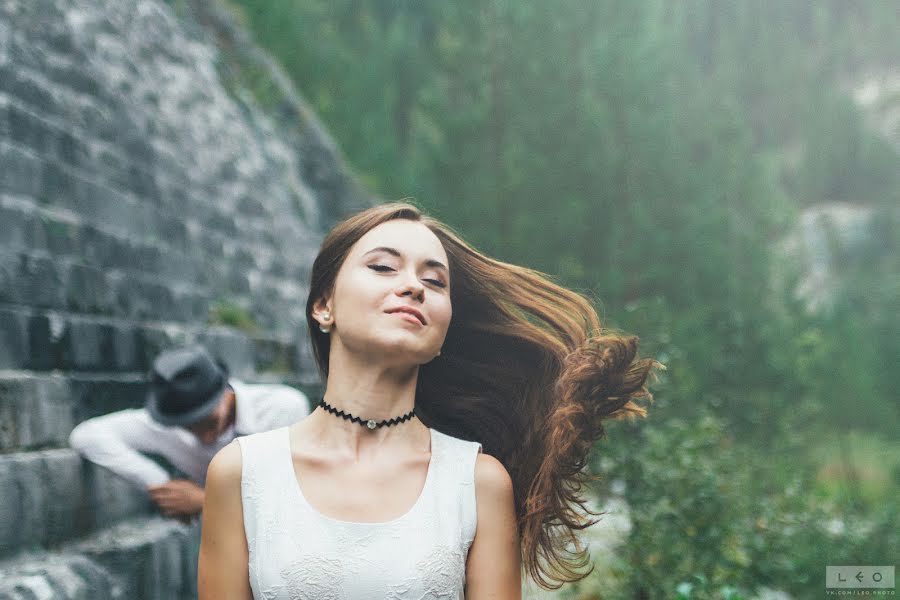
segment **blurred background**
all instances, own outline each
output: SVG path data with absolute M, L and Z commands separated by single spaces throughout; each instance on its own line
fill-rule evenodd
M 376 202 L 410 197 L 489 255 L 544 271 L 594 300 L 604 324 L 641 336 L 641 354 L 665 362 L 646 420 L 611 423 L 593 455 L 592 505 L 608 513 L 582 536 L 592 551 L 594 573 L 553 593 L 530 589 L 527 597 L 579 598 L 785 599 L 823 596 L 826 565 L 894 565 L 900 553 L 898 404 L 900 343 L 900 11 L 895 0 L 660 0 L 551 2 L 391 0 L 65 1 L 5 2 L 0 9 L 0 340 L 0 481 L 8 509 L 0 515 L 0 557 L 15 557 L 10 573 L 34 575 L 34 561 L 72 571 L 84 559 L 136 582 L 153 578 L 113 559 L 122 551 L 102 541 L 116 528 L 137 527 L 132 551 L 144 561 L 185 561 L 184 578 L 190 579 L 190 552 L 158 549 L 193 533 L 153 521 L 140 503 L 99 519 L 98 497 L 116 485 L 82 464 L 74 500 L 59 502 L 43 474 L 69 472 L 77 463 L 62 442 L 74 423 L 137 402 L 149 359 L 162 347 L 196 338 L 216 346 L 247 380 L 285 381 L 314 394 L 318 384 L 303 327 L 309 267 L 324 232 L 342 216 Z M 187 597 L 189 584 L 174 578 L 160 597 Z

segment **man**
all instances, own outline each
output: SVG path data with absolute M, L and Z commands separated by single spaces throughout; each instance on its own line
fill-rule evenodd
M 146 490 L 165 515 L 188 522 L 202 511 L 207 467 L 215 454 L 238 436 L 275 429 L 295 423 L 310 413 L 309 401 L 302 392 L 285 385 L 250 385 L 229 377 L 224 364 L 219 363 L 200 345 L 165 351 L 157 357 L 151 371 L 151 381 L 144 408 L 123 410 L 87 420 L 75 427 L 69 437 L 70 446 L 85 458 L 114 472 Z M 164 468 L 141 452 L 159 454 L 191 479 L 172 479 Z

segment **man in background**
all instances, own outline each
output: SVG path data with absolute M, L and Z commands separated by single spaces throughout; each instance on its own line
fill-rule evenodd
M 289 386 L 277 384 L 251 385 L 229 377 L 225 365 L 215 360 L 203 346 L 196 345 L 162 352 L 154 361 L 145 408 L 123 410 L 86 420 L 74 428 L 69 437 L 69 445 L 88 460 L 112 471 L 146 490 L 164 514 L 188 522 L 202 511 L 206 473 L 210 461 L 218 451 L 237 437 L 293 424 L 309 414 L 311 408 L 305 394 Z M 173 479 L 164 468 L 142 453 L 153 453 L 161 456 L 191 479 Z

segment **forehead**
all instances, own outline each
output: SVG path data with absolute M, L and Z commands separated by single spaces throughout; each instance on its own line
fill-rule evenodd
M 427 227 L 420 223 L 403 219 L 396 219 L 378 225 L 369 231 L 358 240 L 354 246 L 352 252 L 354 256 L 359 256 L 378 246 L 386 246 L 395 248 L 405 255 L 417 258 L 435 258 L 446 264 L 446 254 L 440 241 L 434 233 Z

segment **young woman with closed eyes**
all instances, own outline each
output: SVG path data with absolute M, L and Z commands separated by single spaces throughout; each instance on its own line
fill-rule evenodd
M 585 577 L 589 558 L 572 533 L 590 523 L 582 513 L 577 484 L 588 477 L 582 470 L 594 441 L 604 435 L 601 420 L 647 413 L 634 399 L 652 397 L 644 384 L 658 361 L 636 358 L 638 339 L 603 330 L 589 301 L 540 272 L 488 258 L 464 242 L 453 230 L 409 203 L 394 202 L 367 209 L 338 224 L 326 237 L 313 264 L 306 310 L 315 358 L 326 388 L 314 412 L 289 427 L 239 438 L 218 453 L 209 466 L 198 574 L 200 599 L 266 599 L 449 598 L 519 600 L 524 573 L 546 588 Z

